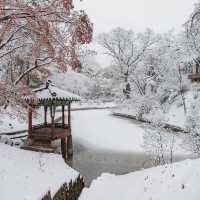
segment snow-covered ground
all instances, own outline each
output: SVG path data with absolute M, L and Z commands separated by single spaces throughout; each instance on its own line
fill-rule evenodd
M 126 175 L 117 176 L 112 174 L 102 174 L 100 177 L 93 181 L 89 189 L 87 188 L 84 189 L 81 195 L 80 200 L 100 200 L 104 199 L 115 200 L 132 200 L 134 199 L 143 200 L 199 200 L 200 198 L 199 182 L 200 176 L 200 159 L 195 160 L 188 160 L 173 164 L 149 169 L 131 173 Z
M 4 144 L 0 144 L 0 199 L 3 200 L 39 200 L 50 190 L 52 195 L 54 195 L 62 185 L 62 184 L 71 182 L 69 180 L 74 180 L 78 177 L 79 173 L 74 170 L 67 165 L 64 161 L 61 156 L 54 154 L 49 154 L 32 152 L 14 148 Z

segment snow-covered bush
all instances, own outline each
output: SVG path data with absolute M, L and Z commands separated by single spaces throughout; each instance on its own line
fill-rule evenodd
M 91 89 L 89 98 L 95 100 L 109 101 L 114 101 L 114 99 L 115 99 L 113 94 L 112 89 L 111 81 L 109 79 L 103 78 L 95 78 L 94 81 L 94 83 Z
M 153 127 L 152 125 L 152 129 L 146 129 L 144 136 L 144 146 L 143 146 L 146 151 L 148 158 L 147 162 L 152 162 L 150 163 L 154 166 L 166 164 L 171 163 L 173 162 L 174 144 L 174 134 L 169 132 L 165 132 L 162 128 L 162 125 L 161 125 L 158 120 L 157 125 L 155 122 Z

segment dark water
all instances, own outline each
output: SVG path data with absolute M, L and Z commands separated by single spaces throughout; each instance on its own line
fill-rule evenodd
M 72 160 L 67 162 L 69 165 L 78 171 L 84 176 L 85 180 L 86 186 L 89 186 L 92 180 L 95 179 L 103 173 L 108 173 L 106 172 L 117 174 L 125 174 L 133 171 L 138 170 L 144 167 L 145 162 L 147 159 L 146 155 L 138 154 L 133 154 L 119 153 L 93 149 L 86 148 L 75 142 L 74 147 L 74 155 Z

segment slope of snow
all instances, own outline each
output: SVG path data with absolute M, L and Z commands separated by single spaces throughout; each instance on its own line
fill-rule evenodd
M 78 172 L 67 166 L 63 159 L 59 155 L 53 154 L 48 154 L 26 151 L 14 148 L 4 144 L 0 144 L 0 199 L 5 200 L 39 200 L 50 190 L 53 196 L 61 186 L 65 183 L 69 183 L 71 179 L 74 180 L 78 177 Z
M 93 181 L 89 189 L 84 189 L 81 195 L 80 200 L 100 200 L 104 199 L 115 200 L 132 200 L 134 199 L 141 200 L 200 200 L 200 188 L 199 184 L 200 174 L 200 159 L 196 160 L 188 160 L 173 164 L 149 169 L 141 171 L 131 173 L 126 175 L 118 176 L 110 174 L 102 174 L 98 179 Z

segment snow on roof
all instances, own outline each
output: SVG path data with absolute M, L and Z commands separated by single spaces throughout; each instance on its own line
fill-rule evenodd
M 199 182 L 200 176 L 200 159 L 195 160 L 188 160 L 177 163 L 170 165 L 162 166 L 149 169 L 141 171 L 135 172 L 125 175 L 118 176 L 110 174 L 102 174 L 98 179 L 93 181 L 89 189 L 85 188 L 83 191 L 79 200 L 100 200 L 104 199 L 115 200 L 131 200 L 135 199 L 142 200 L 187 200 L 199 200 L 200 198 Z
M 52 84 L 51 81 L 49 81 L 45 84 L 47 85 L 42 87 L 34 90 L 32 91 L 35 93 L 36 101 L 38 101 L 38 103 L 42 104 L 46 101 L 52 100 L 61 101 L 79 101 L 81 99 L 80 96 L 74 94 L 67 91 L 61 89 Z M 33 98 L 30 96 L 25 96 L 25 99 L 28 101 Z
M 50 83 L 48 87 L 44 87 L 33 91 L 36 93 L 36 97 L 39 99 L 49 99 L 53 98 L 70 99 L 79 100 L 80 98 L 80 96 L 74 94 L 67 91 L 61 89 L 51 84 Z
M 8 146 L 0 143 L 0 199 L 5 200 L 9 200 L 13 199 L 18 200 L 36 200 L 40 199 L 50 190 L 53 196 L 64 183 L 69 183 L 71 179 L 73 181 L 78 177 L 79 173 L 74 170 L 67 165 L 64 161 L 60 155 L 40 153 L 27 151 Z

